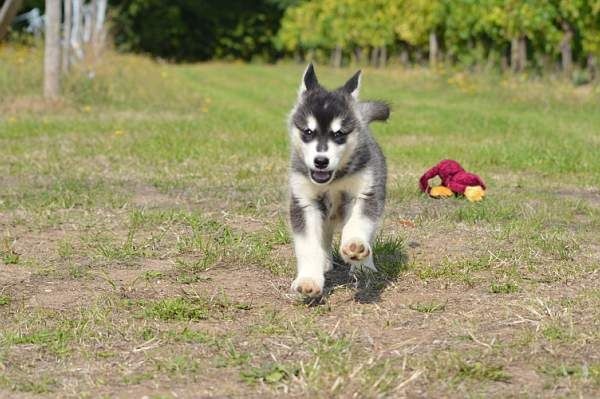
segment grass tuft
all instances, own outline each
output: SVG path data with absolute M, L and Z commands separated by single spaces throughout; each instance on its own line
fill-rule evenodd
M 426 313 L 442 312 L 446 309 L 446 304 L 433 301 L 434 302 L 426 302 L 414 303 L 409 305 L 409 309 L 417 311 L 417 312 Z
M 144 317 L 158 319 L 168 321 L 183 321 L 204 320 L 209 318 L 210 314 L 210 307 L 208 303 L 201 299 L 177 298 L 169 298 L 142 305 Z
M 488 364 L 480 362 L 467 363 L 466 361 L 459 364 L 455 378 L 460 381 L 468 379 L 480 381 L 487 381 L 508 382 L 511 380 L 511 376 L 504 371 L 502 366 Z
M 519 287 L 516 283 L 512 282 L 508 282 L 498 283 L 493 282 L 490 286 L 489 290 L 491 293 L 500 294 L 508 294 L 512 293 L 519 292 L 520 288 Z

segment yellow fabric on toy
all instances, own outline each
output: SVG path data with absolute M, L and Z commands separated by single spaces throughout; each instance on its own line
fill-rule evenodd
M 468 186 L 465 190 L 464 195 L 469 201 L 473 202 L 477 202 L 482 200 L 485 195 L 485 190 L 480 186 Z
M 429 194 L 432 197 L 437 198 L 441 198 L 450 197 L 454 194 L 453 193 L 450 189 L 444 186 L 437 186 L 431 188 Z

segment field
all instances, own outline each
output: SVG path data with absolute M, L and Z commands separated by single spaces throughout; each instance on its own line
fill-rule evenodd
M 364 71 L 362 97 L 387 100 L 394 106 L 390 122 L 372 127 L 387 156 L 390 174 L 387 212 L 375 253 L 381 273 L 351 278 L 340 263 L 327 278 L 327 295 L 319 302 L 305 302 L 288 292 L 295 266 L 286 217 L 287 134 L 284 123 L 294 100 L 303 66 L 224 64 L 171 65 L 133 56 L 110 54 L 90 72 L 86 65 L 64 80 L 64 100 L 51 104 L 41 101 L 41 53 L 35 49 L 2 47 L 0 57 L 0 397 L 275 397 L 281 394 L 320 397 L 599 397 L 600 385 L 600 90 L 596 87 L 575 88 L 558 80 L 471 75 L 455 72 L 393 69 Z M 417 180 L 425 170 L 443 158 L 454 158 L 485 179 L 490 188 L 483 203 L 472 204 L 462 199 L 433 200 L 417 192 Z M 330 87 L 343 83 L 353 71 L 316 67 L 321 81 Z

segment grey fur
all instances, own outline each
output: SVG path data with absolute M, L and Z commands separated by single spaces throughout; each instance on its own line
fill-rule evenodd
M 299 234 L 304 231 L 306 223 L 304 213 L 304 209 L 300 205 L 298 199 L 292 195 L 290 202 L 290 220 L 293 232 Z
M 319 210 L 322 215 L 323 219 L 325 220 L 329 215 L 332 205 L 330 197 L 328 193 L 324 193 L 315 199 L 315 204 Z
M 361 140 L 364 142 L 360 143 L 352 156 L 350 161 L 336 172 L 334 179 L 340 179 L 347 176 L 351 175 L 363 170 L 369 163 L 373 155 L 371 150 L 368 145 L 365 145 L 362 143 L 369 140 Z
M 309 175 L 309 169 L 304 162 L 301 156 L 294 151 L 291 156 L 291 170 L 302 175 L 307 176 Z
M 336 217 L 340 220 L 344 220 L 346 217 L 348 213 L 348 208 L 352 203 L 354 199 L 350 194 L 344 191 L 343 190 L 340 194 L 340 201 L 338 207 L 335 211 L 336 213 Z
M 373 174 L 373 183 L 368 189 L 361 193 L 361 197 L 364 199 L 362 211 L 364 215 L 374 221 L 379 219 L 383 213 L 385 204 L 386 194 L 387 168 L 385 158 L 379 146 L 371 134 L 369 129 L 366 126 L 363 135 L 364 139 L 358 150 L 368 152 L 369 156 L 365 157 L 355 164 L 355 168 L 369 168 Z M 353 169 L 351 172 L 356 173 Z
M 357 104 L 358 111 L 366 122 L 369 123 L 373 121 L 386 121 L 389 117 L 390 113 L 390 109 L 389 105 L 384 102 L 378 101 L 362 101 Z

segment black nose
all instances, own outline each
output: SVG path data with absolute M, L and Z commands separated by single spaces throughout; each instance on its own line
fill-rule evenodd
M 317 156 L 314 160 L 315 167 L 319 169 L 324 169 L 328 166 L 329 162 L 329 159 L 326 157 L 321 156 Z

